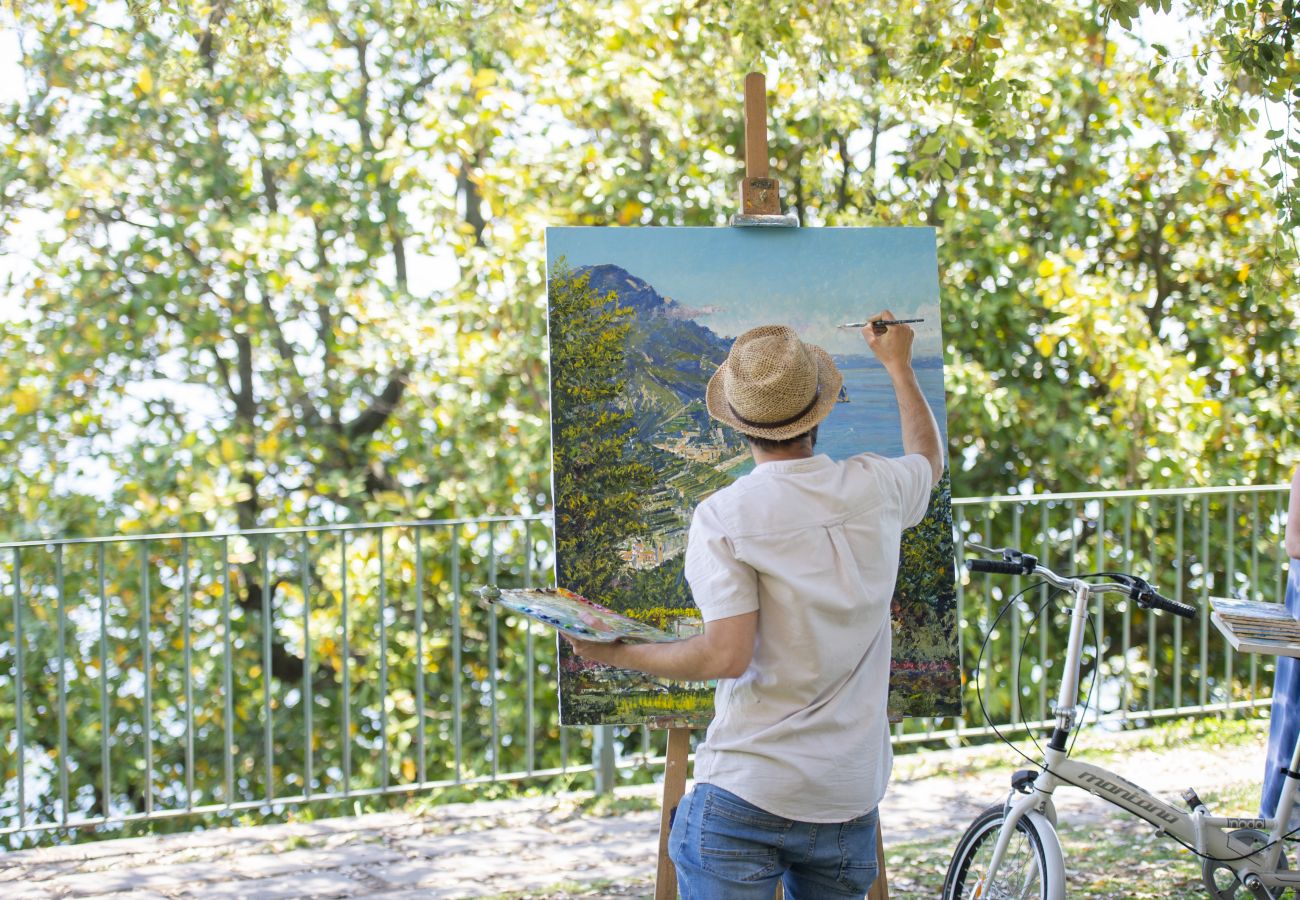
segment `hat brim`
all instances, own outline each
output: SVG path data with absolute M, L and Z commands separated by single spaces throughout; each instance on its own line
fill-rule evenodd
M 719 367 L 707 385 L 705 401 L 708 412 L 715 419 L 747 435 L 770 440 L 787 440 L 809 431 L 826 418 L 835 407 L 843 382 L 843 377 L 828 353 L 816 345 L 804 344 L 805 348 L 813 355 L 817 365 L 819 394 L 815 406 L 793 423 L 785 424 L 778 428 L 761 428 L 741 423 L 732 412 L 726 399 L 729 370 L 725 362 Z

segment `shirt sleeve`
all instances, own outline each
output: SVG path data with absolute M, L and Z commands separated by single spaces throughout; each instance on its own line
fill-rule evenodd
M 909 454 L 904 457 L 887 459 L 888 469 L 898 491 L 901 521 L 904 528 L 910 528 L 920 523 L 928 507 L 932 490 L 932 470 L 930 462 L 921 454 Z
M 737 558 L 734 545 L 715 510 L 705 503 L 697 507 L 692 519 L 685 559 L 685 574 L 695 602 L 705 622 L 758 611 L 757 573 L 752 567 Z

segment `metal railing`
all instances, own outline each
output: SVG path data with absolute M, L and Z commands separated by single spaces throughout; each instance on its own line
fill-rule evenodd
M 486 583 L 526 586 L 549 583 L 552 536 L 541 517 L 510 517 L 202 533 L 138 535 L 0 544 L 0 662 L 0 834 L 19 844 L 25 834 L 207 814 L 276 813 L 291 805 L 592 773 L 591 753 L 604 760 L 605 779 L 615 742 L 623 768 L 657 762 L 662 738 L 644 729 L 563 729 L 558 724 L 556 645 L 551 631 L 471 602 L 468 586 Z M 1125 728 L 1166 716 L 1229 711 L 1268 703 L 1271 667 L 1266 660 L 1239 661 L 1209 624 L 1205 600 L 1220 593 L 1280 601 L 1285 580 L 1281 538 L 1287 487 L 1278 486 L 958 499 L 953 502 L 956 537 L 1033 549 L 1052 566 L 1082 571 L 1126 568 L 1144 575 L 1170 596 L 1202 604 L 1201 618 L 1188 636 L 1181 620 L 1162 620 L 1122 603 L 1096 608 L 1094 636 L 1100 652 L 1091 718 Z M 1037 587 L 993 629 L 985 659 L 984 706 L 1001 731 L 1049 724 L 1054 649 L 1064 640 L 1059 610 L 1047 605 L 1037 628 L 1034 612 L 1048 597 Z M 896 728 L 900 743 L 980 738 L 991 733 L 975 700 L 973 664 L 995 614 L 1021 580 L 960 577 L 957 597 L 965 684 L 964 715 L 956 720 L 907 720 Z
M 958 568 L 962 568 L 964 540 L 990 546 L 1014 546 L 1035 554 L 1048 565 L 1071 572 L 1124 571 L 1142 575 L 1166 595 L 1199 606 L 1190 641 L 1184 620 L 1137 609 L 1128 601 L 1097 598 L 1087 643 L 1100 648 L 1084 675 L 1095 684 L 1089 692 L 1088 720 L 1119 727 L 1149 724 L 1162 718 L 1213 713 L 1232 713 L 1271 704 L 1272 660 L 1251 656 L 1239 662 L 1231 647 L 1210 624 L 1210 596 L 1228 596 L 1283 602 L 1288 563 L 1283 546 L 1288 486 L 1272 485 L 953 498 Z M 1009 608 L 996 629 L 992 625 L 1005 602 L 1031 583 L 1026 577 L 960 575 L 957 594 L 965 691 L 964 714 L 947 726 L 936 720 L 910 719 L 896 726 L 896 739 L 902 742 L 985 738 L 994 734 L 1050 728 L 1059 672 L 1054 672 L 1055 657 L 1064 652 L 1069 605 L 1054 604 L 1046 586 L 1035 587 Z M 975 670 L 984 646 L 983 671 Z M 976 696 L 977 678 L 983 698 Z

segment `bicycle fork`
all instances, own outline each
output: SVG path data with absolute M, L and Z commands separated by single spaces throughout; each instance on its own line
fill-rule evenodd
M 1009 798 L 1006 811 L 988 871 L 981 880 L 981 888 L 977 896 L 985 897 L 984 886 L 995 884 L 996 874 L 1018 825 L 1025 815 L 1041 816 L 1040 831 L 1045 832 L 1052 846 L 1044 848 L 1048 866 L 1060 871 L 1042 874 L 1042 880 L 1048 891 L 1046 900 L 1064 900 L 1064 860 L 1056 837 L 1052 793 L 1059 782 L 1052 770 L 1066 757 L 1067 740 L 1075 722 L 1084 629 L 1087 623 L 1089 595 L 1086 584 L 1075 588 L 1066 660 L 1056 710 L 1056 723 L 1045 751 L 1046 767 L 1035 779 L 1031 790 L 1023 796 L 1013 800 Z

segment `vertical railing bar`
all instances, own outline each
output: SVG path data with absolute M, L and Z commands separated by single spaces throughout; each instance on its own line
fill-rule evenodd
M 523 623 L 525 630 L 526 702 L 526 711 L 525 758 L 526 770 L 530 775 L 535 769 L 535 709 L 535 662 L 534 637 L 530 619 L 524 616 Z M 531 534 L 531 522 L 525 518 L 523 522 L 523 536 L 525 548 L 524 583 L 525 588 L 533 588 L 534 551 Z
M 1157 708 L 1156 687 L 1156 617 L 1153 610 L 1147 609 L 1145 613 L 1148 640 L 1147 711 L 1152 713 Z M 1159 547 L 1158 534 L 1159 524 L 1159 504 L 1153 496 L 1148 502 L 1148 517 L 1151 535 L 1149 551 L 1156 551 Z M 1153 558 L 1153 553 L 1149 552 L 1148 556 Z
M 1283 567 L 1287 561 L 1285 549 L 1285 524 L 1287 516 L 1287 506 L 1288 492 L 1278 492 L 1274 494 L 1275 500 L 1275 512 L 1273 519 L 1281 532 L 1275 531 L 1270 535 L 1269 546 L 1273 549 L 1272 553 L 1277 554 L 1277 562 L 1270 567 L 1276 574 L 1276 602 L 1284 607 L 1288 576 L 1288 571 Z M 1276 658 L 1274 664 L 1276 668 Z
M 270 579 L 270 534 L 263 536 L 262 549 L 261 593 L 262 597 L 262 667 L 264 716 L 263 720 L 266 791 L 266 802 L 268 806 L 274 803 L 274 743 L 271 672 L 272 660 L 271 654 L 273 621 L 272 616 L 272 585 Z
M 964 656 L 963 624 L 965 612 L 965 589 L 962 574 L 964 570 L 964 515 L 961 507 L 953 506 L 952 511 L 954 536 L 956 596 L 957 638 L 958 663 L 959 671 L 963 676 L 966 672 Z M 954 729 L 959 741 L 966 721 L 965 710 L 965 692 L 959 693 L 958 715 L 954 723 Z M 972 679 L 968 679 L 969 683 L 974 683 Z
M 300 544 L 300 574 L 303 608 L 304 659 L 303 682 L 304 728 L 305 726 L 303 795 L 305 799 L 311 797 L 314 775 L 313 771 L 314 739 L 313 727 L 312 654 L 310 618 L 311 607 L 310 598 L 310 545 L 307 532 L 302 532 Z
M 1285 604 L 1285 596 L 1288 576 L 1284 565 L 1287 561 L 1285 553 L 1285 534 L 1284 529 L 1281 533 L 1275 534 L 1270 542 L 1270 546 L 1274 548 L 1273 552 L 1278 554 L 1277 563 L 1271 567 L 1277 574 L 1277 580 L 1276 603 Z M 1287 494 L 1279 492 L 1274 494 L 1275 500 L 1275 513 L 1273 520 L 1283 529 L 1287 518 Z
M 992 581 L 990 575 L 984 574 L 984 597 L 980 605 L 980 634 L 982 639 L 987 639 L 991 630 L 990 617 L 991 611 L 990 606 L 993 598 Z M 993 546 L 997 543 L 992 539 L 993 517 L 993 506 L 990 504 L 985 506 L 984 513 L 984 532 L 983 536 L 985 546 Z
M 1183 599 L 1184 533 L 1185 506 L 1183 497 L 1178 497 L 1175 512 L 1175 538 L 1176 542 L 1175 565 L 1175 600 L 1181 603 Z M 1174 616 L 1174 655 L 1173 708 L 1181 707 L 1182 685 L 1181 681 L 1183 648 L 1182 635 L 1182 616 Z
M 341 656 L 343 699 L 342 718 L 343 796 L 349 796 L 351 788 L 351 707 L 349 617 L 348 564 L 348 529 L 340 530 L 341 588 Z
M 223 588 L 222 595 L 223 646 L 224 748 L 225 801 L 228 808 L 233 802 L 234 781 L 233 776 L 234 761 L 233 756 L 233 691 L 230 604 L 231 589 L 230 578 L 229 539 L 223 535 L 221 539 Z
M 417 766 L 417 782 L 422 784 L 427 780 L 425 735 L 426 724 L 425 705 L 425 680 L 423 598 L 424 575 L 422 538 L 424 533 L 420 525 L 414 527 L 415 555 L 415 585 L 414 589 L 416 644 L 416 691 L 417 727 L 416 738 Z
M 102 791 L 102 801 L 101 812 L 106 817 L 110 815 L 111 801 L 111 761 L 109 747 L 109 736 L 111 728 L 111 718 L 108 698 L 107 601 L 105 562 L 105 544 L 100 543 L 97 548 L 97 568 L 100 611 L 100 633 L 99 637 L 100 667 L 101 763 Z M 22 777 L 20 768 L 19 782 L 21 787 Z
M 1132 699 L 1132 689 L 1131 672 L 1129 666 L 1129 656 L 1131 648 L 1132 600 L 1126 598 L 1123 605 L 1122 628 L 1122 661 L 1124 675 L 1121 697 L 1123 719 L 1128 720 Z M 1123 545 L 1122 554 L 1124 571 L 1131 571 L 1133 566 L 1132 547 L 1132 529 L 1133 507 L 1131 498 L 1125 498 L 1122 505 L 1123 517 Z
M 1052 611 L 1049 606 L 1044 606 L 1045 621 L 1039 621 L 1039 655 L 1041 675 L 1039 681 L 1039 721 L 1047 720 L 1047 685 L 1049 677 L 1047 668 L 1048 658 L 1048 633 L 1050 629 Z M 1049 502 L 1041 501 L 1040 524 L 1040 538 L 1041 544 L 1039 556 L 1044 566 L 1049 566 L 1050 537 Z M 1040 605 L 1047 603 L 1050 588 L 1045 583 L 1040 589 Z
M 492 757 L 492 775 L 494 780 L 499 776 L 500 738 L 500 728 L 497 689 L 497 674 L 499 661 L 498 612 L 498 605 L 493 603 L 489 611 L 489 650 L 490 658 L 488 668 L 489 690 L 489 706 L 491 722 Z M 495 587 L 497 580 L 496 522 L 489 522 L 488 530 L 489 584 Z
M 18 819 L 20 829 L 26 827 L 25 778 L 25 724 L 24 717 L 25 695 L 24 660 L 24 641 L 22 626 L 21 549 L 16 547 L 12 550 L 13 562 L 13 603 L 15 646 L 14 662 L 15 698 L 15 737 Z
M 1249 578 L 1250 592 L 1249 600 L 1259 600 L 1263 597 L 1256 590 L 1258 571 L 1258 550 L 1259 534 L 1258 530 L 1259 514 L 1258 493 L 1251 493 L 1251 504 L 1252 508 L 1251 519 L 1250 574 Z M 1258 654 L 1251 653 L 1250 657 L 1251 663 L 1251 696 L 1252 706 L 1257 702 L 1258 694 Z
M 189 553 L 189 538 L 181 538 L 182 597 L 183 663 L 184 668 L 183 679 L 184 701 L 186 712 L 185 726 L 186 738 L 185 756 L 186 808 L 189 811 L 193 807 L 194 737 L 193 675 L 192 668 L 192 590 Z
M 1020 643 L 1021 622 L 1023 613 L 1018 601 L 1012 610 L 1011 623 L 1011 643 L 1014 678 L 1011 692 L 1011 725 L 1020 721 L 1021 666 L 1023 662 L 1020 658 L 1021 641 Z M 1021 533 L 1022 503 L 1013 503 L 1012 508 L 1012 535 L 1011 546 L 1021 550 Z M 1020 575 L 1014 575 L 1012 582 L 1013 597 L 1019 595 L 1022 580 Z
M 64 571 L 64 544 L 55 544 L 55 556 L 57 612 L 58 662 L 57 689 L 58 693 L 58 734 L 59 746 L 58 779 L 60 795 L 60 825 L 67 826 L 69 800 L 68 767 L 67 704 L 66 666 L 67 662 L 66 641 L 66 597 Z
M 455 771 L 454 778 L 458 785 L 462 779 L 462 658 L 461 635 L 460 574 L 459 560 L 460 556 L 459 533 L 459 526 L 452 524 L 450 528 L 451 576 L 452 643 L 453 669 L 453 726 Z
M 379 584 L 379 644 L 378 651 L 380 667 L 379 710 L 381 754 L 381 788 L 386 791 L 389 786 L 388 702 L 387 637 L 387 610 L 385 536 L 386 529 L 380 528 L 376 535 L 378 544 Z
M 1208 703 L 1208 676 L 1209 612 L 1209 587 L 1210 575 L 1209 552 L 1209 517 L 1210 495 L 1201 497 L 1201 593 L 1200 626 L 1200 646 L 1199 659 L 1200 677 L 1198 699 L 1202 708 Z
M 1096 638 L 1095 677 L 1100 685 L 1100 679 L 1104 677 L 1106 657 L 1105 625 L 1105 596 L 1100 594 L 1096 596 L 1095 606 Z M 1094 550 L 1095 571 L 1108 571 L 1108 558 L 1106 550 L 1106 508 L 1104 498 L 1099 498 L 1095 501 L 1097 505 L 1096 542 Z M 1100 715 L 1100 696 L 1096 701 L 1094 718 Z
M 149 557 L 149 542 L 145 539 L 141 544 L 141 558 L 142 608 L 141 631 L 144 684 L 145 770 L 145 790 L 144 799 L 146 816 L 153 813 L 154 774 L 153 741 L 152 679 L 151 628 L 151 599 Z
M 1077 499 L 1070 502 L 1069 513 L 1070 548 L 1069 557 L 1069 571 L 1076 572 L 1080 569 L 1079 556 L 1079 543 L 1082 527 L 1080 521 L 1079 504 Z M 1079 702 L 1077 696 L 1073 700 L 1076 704 Z
M 1229 493 L 1225 510 L 1227 522 L 1226 528 L 1227 555 L 1225 597 L 1236 597 L 1235 544 L 1236 516 L 1235 511 L 1235 494 Z M 1231 704 L 1235 695 L 1234 649 L 1225 636 L 1223 641 L 1225 664 L 1225 701 Z M 1229 718 L 1234 717 L 1233 709 L 1226 712 Z
M 1071 500 L 1070 505 L 1070 547 L 1069 566 L 1071 571 L 1077 571 L 1079 567 L 1078 560 L 1079 524 L 1079 506 L 1077 500 Z

